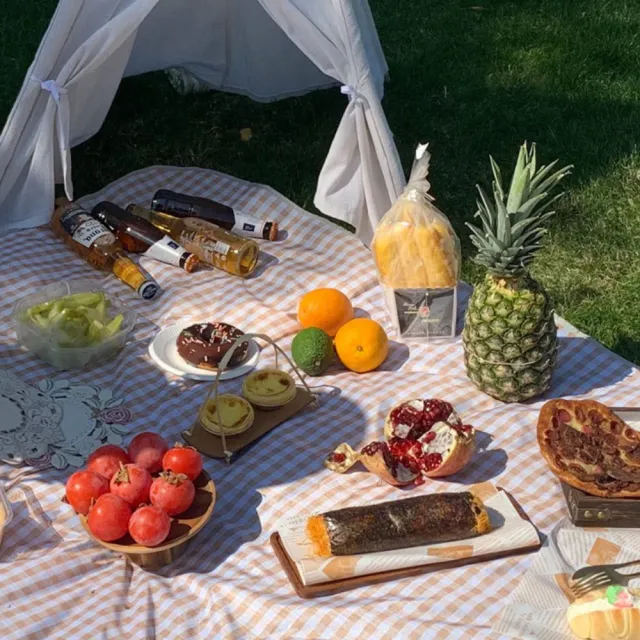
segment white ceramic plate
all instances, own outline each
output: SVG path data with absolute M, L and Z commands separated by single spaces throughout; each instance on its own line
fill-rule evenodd
M 207 381 L 215 380 L 217 373 L 196 367 L 186 362 L 178 353 L 176 341 L 181 331 L 195 322 L 175 324 L 160 330 L 150 344 L 148 349 L 150 357 L 161 368 L 175 375 L 192 380 Z M 251 340 L 248 345 L 247 359 L 240 365 L 222 372 L 220 379 L 226 380 L 246 375 L 258 364 L 260 350 L 256 342 Z

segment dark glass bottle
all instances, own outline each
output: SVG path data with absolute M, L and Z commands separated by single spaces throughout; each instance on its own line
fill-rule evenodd
M 168 213 L 177 217 L 198 217 L 215 224 L 225 229 L 248 237 L 261 238 L 276 241 L 278 233 L 278 223 L 270 221 L 262 220 L 235 210 L 230 207 L 210 199 L 177 193 L 169 190 L 162 189 L 157 191 L 153 197 L 151 209 L 157 211 Z
M 113 203 L 103 200 L 92 209 L 91 216 L 113 231 L 124 248 L 131 253 L 138 253 L 146 256 L 181 268 L 190 273 L 197 267 L 199 260 L 195 255 L 187 251 L 171 238 L 149 222 L 131 214 Z

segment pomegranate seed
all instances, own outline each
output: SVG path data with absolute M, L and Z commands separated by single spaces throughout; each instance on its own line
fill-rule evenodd
M 393 456 L 399 458 L 405 456 L 410 450 L 414 443 L 407 439 L 395 437 L 389 441 L 388 445 L 389 449 Z
M 451 427 L 460 433 L 470 433 L 473 429 L 474 428 L 470 425 L 459 425 L 453 424 L 455 425 L 450 425 Z
M 423 460 L 424 460 L 423 465 L 427 471 L 431 471 L 439 467 L 442 463 L 442 458 L 441 454 L 437 453 L 430 453 L 425 456 Z
M 362 454 L 367 455 L 375 455 L 377 452 L 382 450 L 384 452 L 387 448 L 386 443 L 374 441 L 364 447 L 361 451 Z
M 422 440 L 423 442 L 427 443 L 431 442 L 436 439 L 436 434 L 433 432 L 429 432 L 427 433 L 426 433 Z
M 337 463 L 341 463 L 345 461 L 346 459 L 346 455 L 342 453 L 334 453 L 336 454 L 332 454 L 332 460 Z

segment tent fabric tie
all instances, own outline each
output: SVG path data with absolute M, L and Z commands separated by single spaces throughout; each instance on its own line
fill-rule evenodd
M 62 88 L 55 80 L 38 81 L 42 89 L 50 93 L 56 103 L 60 104 L 61 94 L 66 93 L 66 89 Z
M 39 84 L 42 90 L 48 92 L 55 103 L 57 108 L 57 113 L 56 117 L 58 133 L 58 137 L 62 170 L 62 176 L 66 194 L 69 200 L 73 200 L 73 188 L 71 178 L 70 135 L 70 113 L 69 102 L 67 94 L 67 89 L 60 85 L 56 80 L 50 79 L 43 81 L 32 74 L 31 79 L 35 82 Z
M 346 84 L 341 86 L 340 90 L 343 95 L 347 95 L 350 103 L 352 102 L 359 103 L 366 106 L 366 99 L 351 85 Z

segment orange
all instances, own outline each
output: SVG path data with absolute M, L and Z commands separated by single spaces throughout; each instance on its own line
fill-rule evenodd
M 353 318 L 353 308 L 349 299 L 341 292 L 332 288 L 321 288 L 306 293 L 301 299 L 298 306 L 298 320 L 303 328 L 315 327 L 323 330 L 332 337 L 336 335 L 340 327 Z
M 357 318 L 348 322 L 340 328 L 335 338 L 335 348 L 339 358 L 348 369 L 360 373 L 371 371 L 380 366 L 385 360 L 388 354 L 388 338 L 383 328 L 375 321 L 365 318 Z

